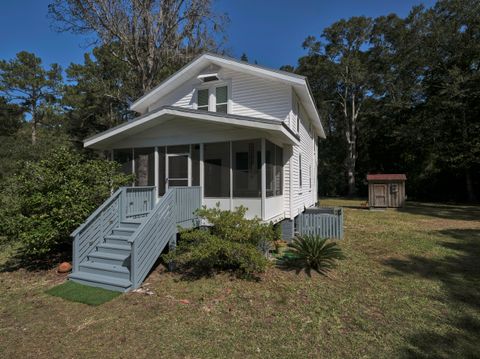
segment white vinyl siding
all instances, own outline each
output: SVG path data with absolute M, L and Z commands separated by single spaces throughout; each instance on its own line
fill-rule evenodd
M 232 114 L 269 119 L 275 119 L 281 121 L 288 121 L 290 116 L 292 97 L 292 90 L 290 86 L 277 81 L 264 79 L 260 77 L 226 69 L 222 69 L 219 73 L 219 77 L 224 81 L 229 83 L 230 88 L 231 111 L 227 111 Z M 196 101 L 196 88 L 202 85 L 195 77 L 190 79 L 185 83 L 181 85 L 174 91 L 163 97 L 150 106 L 149 111 L 166 105 L 193 108 Z
M 314 176 L 312 179 L 310 187 L 309 184 L 309 169 L 312 166 L 316 166 L 316 161 L 314 155 L 314 143 L 312 132 L 309 130 L 310 126 L 310 122 L 302 106 L 300 104 L 299 113 L 299 126 L 300 146 L 293 146 L 293 154 L 291 158 L 293 162 L 291 178 L 293 186 L 291 210 L 290 217 L 294 217 L 303 211 L 303 208 L 313 206 L 316 202 L 316 192 L 314 188 L 317 182 Z M 300 185 L 300 171 L 301 173 L 303 186 Z M 301 172 L 300 169 L 300 153 L 301 155 Z M 311 174 L 316 173 L 314 169 Z

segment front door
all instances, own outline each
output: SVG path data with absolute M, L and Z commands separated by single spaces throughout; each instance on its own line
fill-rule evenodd
M 188 186 L 190 185 L 189 166 L 189 154 L 167 154 L 166 173 L 167 173 L 166 184 L 167 188 L 171 187 Z
M 374 188 L 375 206 L 378 207 L 387 207 L 387 185 L 383 184 L 374 184 Z

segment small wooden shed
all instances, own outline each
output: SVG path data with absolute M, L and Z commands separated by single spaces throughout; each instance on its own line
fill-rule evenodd
M 405 203 L 406 195 L 405 189 L 406 175 L 404 174 L 368 174 L 367 177 L 369 193 L 369 208 L 385 208 L 389 207 L 394 208 L 403 207 Z

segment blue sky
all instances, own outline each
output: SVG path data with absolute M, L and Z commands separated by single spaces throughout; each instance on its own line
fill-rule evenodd
M 305 53 L 300 46 L 307 35 L 319 36 L 324 28 L 339 19 L 362 15 L 374 17 L 394 13 L 403 16 L 407 15 L 412 6 L 422 3 L 427 6 L 433 5 L 435 1 L 430 0 L 270 0 L 216 0 L 215 7 L 218 11 L 228 13 L 231 21 L 227 29 L 228 47 L 237 58 L 245 51 L 251 61 L 256 60 L 262 65 L 277 68 L 285 64 L 296 64 L 296 60 Z M 19 0 L 11 1 L 5 0 L 0 3 L 0 59 L 8 59 L 14 57 L 16 53 L 22 50 L 33 52 L 42 58 L 46 64 L 56 62 L 65 67 L 71 62 L 78 63 L 83 62 L 83 53 L 88 51 L 86 38 L 77 35 L 58 33 L 51 29 L 51 24 L 47 16 L 47 7 L 51 0 Z

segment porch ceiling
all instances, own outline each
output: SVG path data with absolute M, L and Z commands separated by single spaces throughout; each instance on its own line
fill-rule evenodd
M 89 138 L 84 141 L 84 147 L 95 149 L 110 149 L 112 145 L 120 143 L 124 140 L 145 131 L 161 125 L 172 120 L 179 119 L 195 121 L 195 123 L 216 124 L 220 127 L 225 127 L 243 129 L 253 129 L 259 132 L 259 137 L 263 135 L 270 135 L 276 138 L 280 141 L 292 145 L 299 145 L 299 137 L 289 129 L 286 125 L 279 121 L 210 112 L 206 112 L 170 106 L 166 106 L 146 114 L 132 121 L 120 125 Z M 182 127 L 183 131 L 188 132 L 188 128 Z M 181 121 L 184 127 L 186 121 Z

